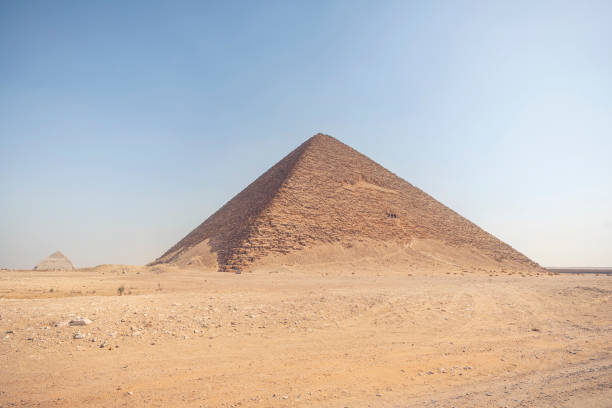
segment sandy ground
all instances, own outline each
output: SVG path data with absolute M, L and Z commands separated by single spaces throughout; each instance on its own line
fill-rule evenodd
M 114 406 L 205 407 L 612 407 L 612 277 L 591 275 L 519 276 L 390 274 L 386 273 L 333 273 L 331 268 L 294 271 L 282 268 L 237 274 L 155 268 L 110 266 L 73 272 L 0 271 L 0 407 L 52 407 Z M 90 324 L 75 327 L 66 323 L 81 316 L 92 320 Z M 118 295 L 118 287 L 124 287 L 123 297 Z

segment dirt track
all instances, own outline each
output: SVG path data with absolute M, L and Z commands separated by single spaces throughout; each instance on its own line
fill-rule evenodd
M 413 275 L 357 273 L 336 274 L 331 266 L 305 271 L 272 268 L 242 275 L 182 270 L 109 266 L 94 270 L 69 272 L 0 272 L 0 406 L 168 406 L 221 407 L 241 406 L 394 407 L 611 407 L 612 395 L 612 276 L 555 276 Z M 93 323 L 78 327 L 63 324 L 81 315 Z M 125 287 L 124 296 L 117 296 L 119 286 Z M 72 338 L 78 331 L 84 338 Z

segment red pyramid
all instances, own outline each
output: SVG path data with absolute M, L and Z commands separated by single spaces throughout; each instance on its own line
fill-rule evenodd
M 332 137 L 324 134 L 317 134 L 306 141 L 254 181 L 153 263 L 200 264 L 216 264 L 220 271 L 246 269 L 273 256 L 288 254 L 324 244 L 349 244 L 358 241 L 393 243 L 412 247 L 415 242 L 437 242 L 434 252 L 451 252 L 458 248 L 467 248 L 470 254 L 495 266 L 522 269 L 539 268 L 537 264 L 509 246 L 362 154 Z M 434 259 L 439 255 L 430 251 L 426 254 Z

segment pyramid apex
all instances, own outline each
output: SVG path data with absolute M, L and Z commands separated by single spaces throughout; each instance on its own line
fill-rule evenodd
M 311 137 L 305 142 L 306 144 L 311 146 L 315 145 L 332 144 L 336 144 L 345 145 L 341 141 L 330 135 L 323 133 L 317 133 Z
M 309 139 L 312 140 L 322 140 L 326 139 L 337 140 L 337 139 L 327 134 L 322 133 L 318 133 L 316 134 Z

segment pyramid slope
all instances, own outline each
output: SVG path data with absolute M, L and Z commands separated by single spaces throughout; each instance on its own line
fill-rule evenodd
M 449 247 L 466 247 L 498 264 L 521 265 L 527 268 L 539 266 L 509 246 L 362 154 L 330 136 L 317 134 L 305 142 L 251 184 L 153 263 L 189 264 L 206 256 L 215 256 L 220 270 L 244 269 L 268 256 L 287 254 L 322 244 L 340 243 L 344 244 L 359 241 L 400 243 L 409 246 L 424 240 L 440 242 Z
M 171 248 L 153 263 L 185 263 L 185 253 L 190 252 L 190 259 L 199 255 L 187 250 L 195 247 L 205 241 L 207 246 L 214 253 L 220 266 L 225 265 L 236 253 L 250 234 L 252 225 L 273 198 L 294 167 L 296 162 L 307 147 L 308 141 L 292 152 L 258 178 L 185 237 Z
M 38 264 L 34 269 L 37 270 L 74 270 L 74 266 L 68 258 L 59 251 L 57 251 L 50 255 Z

